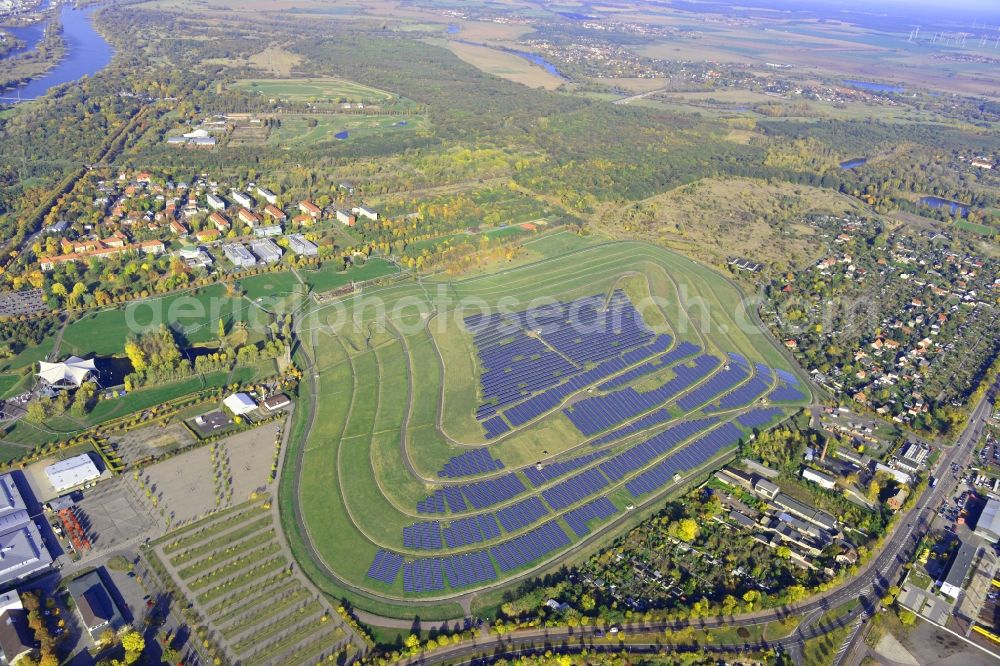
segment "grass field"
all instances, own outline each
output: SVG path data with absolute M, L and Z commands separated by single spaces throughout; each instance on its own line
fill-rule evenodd
M 453 517 L 417 513 L 414 505 L 441 485 L 436 472 L 452 457 L 486 441 L 473 413 L 479 403 L 479 369 L 474 346 L 457 313 L 438 299 L 442 293 L 453 303 L 467 299 L 489 305 L 516 295 L 521 303 L 536 297 L 571 299 L 621 288 L 637 301 L 655 297 L 656 303 L 646 303 L 645 318 L 654 329 L 697 344 L 716 356 L 735 350 L 753 361 L 791 370 L 786 360 L 759 329 L 736 323 L 745 318 L 741 296 L 731 283 L 707 268 L 665 250 L 641 243 L 610 243 L 559 232 L 532 240 L 533 252 L 548 258 L 499 272 L 458 281 L 432 280 L 371 289 L 333 305 L 323 306 L 303 316 L 298 330 L 315 365 L 317 411 L 307 435 L 304 420 L 293 429 L 293 448 L 302 447 L 302 466 L 286 465 L 281 504 L 285 517 L 296 503 L 309 533 L 302 533 L 291 519 L 283 519 L 298 561 L 314 581 L 330 595 L 346 594 L 356 606 L 399 617 L 449 617 L 455 598 L 480 588 L 447 586 L 438 591 L 406 592 L 398 576 L 391 585 L 365 577 L 378 548 L 401 553 L 408 559 L 434 553 L 403 547 L 401 533 L 411 523 L 434 519 L 448 523 Z M 557 409 L 490 443 L 490 453 L 512 471 L 542 461 L 551 462 L 594 450 L 564 415 Z M 561 549 L 507 573 L 482 593 L 488 597 L 520 576 L 553 566 L 568 554 Z M 602 490 L 621 508 L 631 501 L 623 486 L 631 475 Z M 613 454 L 622 452 L 641 440 L 642 434 L 601 445 Z M 623 514 L 595 530 L 616 529 L 627 519 Z M 574 557 L 594 547 L 574 537 Z M 299 497 L 288 489 L 288 474 L 297 474 Z M 636 502 L 645 505 L 656 500 L 655 493 Z M 742 412 L 735 410 L 724 414 L 725 421 Z M 443 553 L 473 551 L 471 546 Z M 523 498 L 523 493 L 497 507 Z M 683 410 L 671 408 L 681 419 Z
M 348 285 L 352 282 L 362 282 L 393 274 L 397 271 L 396 267 L 390 263 L 380 259 L 371 259 L 362 266 L 353 267 L 346 271 L 340 271 L 334 262 L 329 262 L 317 270 L 300 270 L 299 273 L 305 283 L 314 291 L 320 293 L 339 288 Z
M 392 94 L 348 80 L 330 77 L 316 78 L 248 79 L 238 81 L 234 87 L 258 93 L 266 97 L 294 101 L 324 100 L 336 102 L 373 102 L 384 101 L 392 98 Z
M 216 284 L 193 293 L 174 294 L 170 296 L 134 301 L 125 307 L 91 313 L 68 325 L 64 333 L 60 353 L 61 357 L 71 354 L 107 356 L 121 353 L 128 337 L 162 324 L 167 325 L 182 335 L 190 345 L 214 340 L 217 336 L 219 318 L 223 319 L 229 328 L 234 321 L 246 319 L 250 306 L 241 298 L 232 298 L 226 295 L 225 286 Z
M 413 132 L 425 126 L 426 122 L 423 117 L 414 115 L 383 115 L 336 114 L 300 116 L 288 114 L 281 117 L 281 126 L 273 129 L 268 137 L 268 142 L 273 145 L 287 146 L 299 144 L 315 144 L 316 142 L 334 140 L 337 134 L 344 132 L 348 133 L 344 141 L 393 132 Z M 310 122 L 316 122 L 315 126 L 311 126 Z
M 292 272 L 288 271 L 281 271 L 248 277 L 240 280 L 240 284 L 247 298 L 254 301 L 269 296 L 274 297 L 296 293 L 303 288 Z

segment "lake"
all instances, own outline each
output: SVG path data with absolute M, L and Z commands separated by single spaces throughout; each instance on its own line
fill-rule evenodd
M 842 83 L 847 86 L 852 87 L 871 92 L 892 93 L 900 93 L 906 90 L 902 87 L 888 84 L 882 84 L 875 82 L 870 82 L 854 80 L 843 80 Z
M 18 97 L 29 99 L 43 96 L 53 87 L 78 80 L 84 76 L 90 76 L 101 70 L 109 64 L 114 53 L 113 49 L 94 28 L 91 18 L 98 7 L 91 7 L 79 10 L 69 5 L 63 5 L 60 10 L 60 17 L 63 27 L 63 33 L 67 48 L 66 56 L 47 73 L 43 74 L 17 89 L 4 91 L 3 97 Z M 33 43 L 36 44 L 44 28 L 44 23 L 29 27 L 38 30 L 38 36 Z M 28 40 L 18 32 L 19 39 Z
M 850 170 L 866 164 L 868 158 L 856 158 L 846 161 L 840 163 L 840 168 L 844 170 Z
M 957 214 L 963 217 L 967 215 L 971 207 L 970 205 L 952 201 L 935 196 L 928 196 L 920 198 L 919 203 L 937 209 L 949 208 L 949 213 L 953 216 Z

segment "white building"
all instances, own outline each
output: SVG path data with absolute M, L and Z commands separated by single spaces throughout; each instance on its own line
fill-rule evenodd
M 338 209 L 336 212 L 336 219 L 343 224 L 350 226 L 354 226 L 356 219 L 354 214 L 346 210 Z
M 272 204 L 276 204 L 277 199 L 277 195 L 268 189 L 261 186 L 257 186 L 256 189 L 257 194 L 259 195 L 269 203 Z
M 253 228 L 255 236 L 259 238 L 267 238 L 280 236 L 282 232 L 282 227 L 278 224 L 273 225 L 259 226 Z
M 237 243 L 223 245 L 223 251 L 227 258 L 237 267 L 251 267 L 257 264 L 256 258 L 244 245 Z
M 238 190 L 233 189 L 231 192 L 231 198 L 242 206 L 249 209 L 254 207 L 256 203 L 252 197 Z
M 369 209 L 365 207 L 353 207 L 352 212 L 356 215 L 361 216 L 373 221 L 378 221 L 379 217 L 378 213 Z
M 317 246 L 308 240 L 301 234 L 292 234 L 287 237 L 289 250 L 298 255 L 309 256 L 315 256 L 319 253 Z
M 224 211 L 227 206 L 225 200 L 215 194 L 209 193 L 207 196 L 207 202 L 210 208 L 216 211 Z
M 56 463 L 45 468 L 45 474 L 56 492 L 60 493 L 101 477 L 101 473 L 88 454 L 81 454 Z
M 812 481 L 824 488 L 830 490 L 834 489 L 836 485 L 835 479 L 831 476 L 819 471 L 806 467 L 804 467 L 801 472 L 801 476 L 805 479 Z
M 282 251 L 278 245 L 268 238 L 255 241 L 250 245 L 253 252 L 260 260 L 263 264 L 271 264 L 279 262 L 282 255 Z
M 213 257 L 203 248 L 198 246 L 196 247 L 190 247 L 182 248 L 179 252 L 180 258 L 186 262 L 191 268 L 207 268 L 213 264 Z
M 72 356 L 62 362 L 52 363 L 39 361 L 39 372 L 35 375 L 46 385 L 57 388 L 77 388 L 95 372 L 96 368 L 93 359 L 84 360 L 76 356 Z
M 240 416 L 253 411 L 258 407 L 256 403 L 247 393 L 235 393 L 225 398 L 223 402 L 224 406 L 232 412 L 235 416 Z

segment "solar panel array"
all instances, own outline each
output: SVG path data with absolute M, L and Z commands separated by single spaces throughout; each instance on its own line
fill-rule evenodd
M 755 376 L 737 388 L 727 393 L 720 399 L 716 405 L 707 407 L 705 413 L 716 411 L 733 409 L 742 406 L 748 405 L 761 397 L 770 387 L 770 382 L 765 382 L 760 376 Z
M 800 386 L 798 379 L 792 374 L 778 368 L 775 372 L 778 376 L 778 386 L 768 396 L 768 400 L 778 402 L 786 402 L 802 400 L 806 398 L 805 394 L 797 388 Z
M 534 496 L 521 501 L 497 511 L 495 515 L 506 532 L 512 532 L 522 529 L 546 515 L 549 511 L 538 497 Z
M 657 336 L 648 329 L 624 292 L 617 290 L 607 300 L 600 294 L 530 309 L 517 313 L 478 314 L 465 318 L 466 327 L 474 331 L 474 340 L 483 370 L 480 379 L 484 401 L 475 414 L 483 423 L 487 438 L 493 438 L 509 430 L 508 424 L 496 416 L 502 411 L 511 424 L 518 426 L 557 406 L 566 396 L 668 348 L 671 342 L 670 335 Z
M 669 366 L 700 351 L 700 347 L 692 343 L 685 341 L 679 344 L 676 348 L 654 360 L 644 363 L 600 385 L 600 390 L 610 390 L 628 383 L 638 378 Z
M 584 466 L 598 459 L 607 455 L 608 451 L 599 451 L 567 460 L 548 464 L 539 469 L 535 466 L 522 469 L 525 475 L 533 486 L 537 487 L 557 478 L 569 472 Z
M 404 563 L 403 572 L 403 578 L 404 592 L 418 592 L 439 591 L 444 589 L 444 582 L 442 572 L 442 558 L 435 557 L 431 558 L 419 559 Z
M 372 564 L 367 573 L 367 577 L 384 583 L 389 585 L 393 584 L 403 563 L 403 557 L 396 553 L 382 549 L 377 551 Z
M 423 522 L 417 522 L 403 528 L 403 546 L 410 549 L 431 550 L 438 550 L 442 548 L 442 543 L 440 525 L 439 521 L 427 521 Z
M 546 555 L 569 545 L 569 539 L 563 530 L 554 520 L 550 520 L 526 533 L 491 547 L 490 551 L 502 571 L 509 572 L 527 565 L 540 559 Z
M 783 410 L 776 408 L 758 408 L 740 415 L 736 419 L 740 425 L 746 428 L 761 428 L 767 426 L 775 417 L 784 413 Z
M 613 481 L 618 481 L 633 472 L 641 469 L 657 458 L 662 456 L 680 443 L 692 437 L 699 432 L 718 422 L 718 417 L 709 417 L 679 423 L 643 442 L 629 448 L 600 465 L 603 472 Z
M 542 494 L 548 504 L 558 511 L 582 500 L 600 491 L 607 486 L 608 481 L 598 468 L 591 468 L 573 476 L 566 480 L 546 490 Z
M 474 509 L 481 510 L 508 500 L 526 490 L 522 481 L 513 473 L 508 473 L 501 476 L 472 482 L 465 484 L 448 486 L 433 493 L 426 498 L 417 502 L 416 508 L 419 513 L 445 513 L 445 502 L 450 511 L 454 513 L 467 510 L 467 506 L 471 505 Z
M 626 488 L 634 498 L 656 491 L 671 483 L 675 474 L 683 470 L 693 469 L 703 464 L 727 447 L 738 442 L 742 435 L 740 430 L 731 423 L 727 423 L 698 438 L 672 456 L 667 458 L 626 483 Z
M 483 421 L 482 425 L 484 429 L 486 439 L 492 439 L 510 430 L 510 428 L 501 415 L 497 415 Z
M 449 584 L 454 588 L 460 588 L 483 584 L 496 580 L 497 576 L 495 568 L 486 550 L 480 550 L 467 553 L 453 555 L 442 558 L 444 572 Z
M 450 525 L 442 529 L 443 538 L 449 548 L 458 548 L 487 540 L 494 539 L 500 537 L 500 531 L 495 518 L 492 514 L 478 514 L 480 515 L 454 519 Z
M 481 448 L 468 451 L 457 456 L 452 456 L 438 473 L 440 478 L 455 478 L 493 472 L 504 468 L 503 463 L 492 456 L 487 448 Z
M 682 410 L 689 411 L 722 393 L 734 387 L 749 376 L 749 369 L 745 361 L 739 360 L 731 354 L 732 360 L 728 367 L 716 373 L 704 383 L 686 395 L 677 400 L 677 404 Z
M 578 537 L 583 537 L 590 533 L 589 522 L 596 520 L 605 520 L 616 514 L 619 509 L 606 497 L 598 497 L 584 505 L 568 512 L 563 516 L 566 522 Z
M 618 428 L 603 436 L 591 441 L 591 446 L 598 446 L 668 421 L 672 418 L 668 410 L 664 409 L 660 409 L 638 419 L 631 424 Z
M 693 360 L 690 365 L 686 364 L 674 367 L 677 376 L 653 390 L 641 393 L 630 387 L 604 395 L 586 398 L 575 404 L 572 409 L 562 410 L 584 435 L 594 435 L 620 422 L 663 404 L 689 386 L 707 377 L 718 364 L 720 360 L 713 356 L 703 354 Z

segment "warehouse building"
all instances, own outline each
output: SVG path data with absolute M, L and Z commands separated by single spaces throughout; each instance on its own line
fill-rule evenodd
M 231 243 L 223 246 L 223 252 L 229 260 L 236 267 L 251 267 L 257 264 L 256 257 L 244 246 L 238 243 Z
M 29 515 L 23 498 L 10 474 L 0 475 L 0 585 L 6 585 L 48 568 L 52 562 L 52 558 L 42 538 L 40 531 Z
M 60 493 L 101 477 L 101 473 L 88 454 L 81 454 L 58 462 L 45 468 L 45 474 L 56 493 Z
M 316 256 L 318 253 L 318 247 L 307 239 L 301 234 L 292 234 L 287 237 L 289 249 L 295 254 L 305 256 Z
M 271 240 L 266 238 L 255 241 L 251 244 L 252 251 L 260 260 L 263 264 L 272 264 L 280 261 L 282 254 L 280 247 Z

